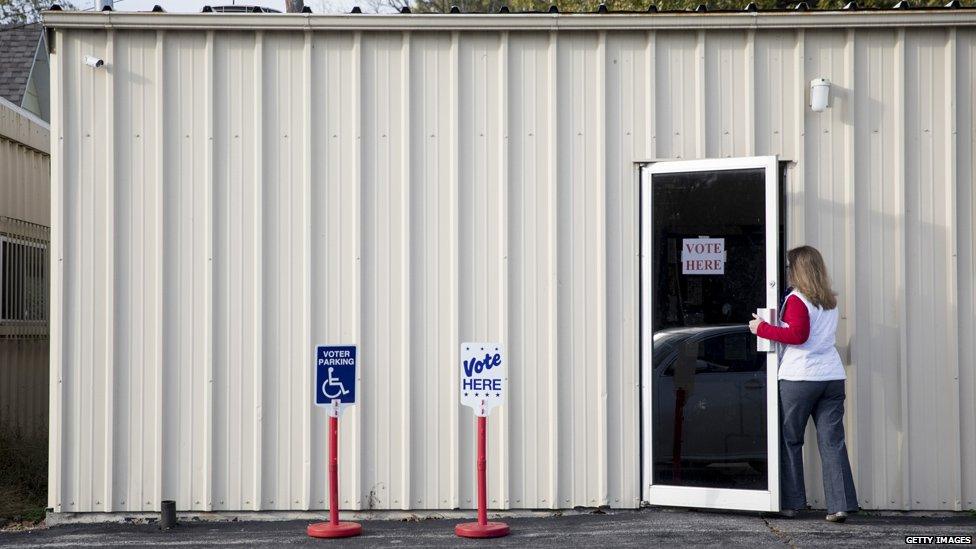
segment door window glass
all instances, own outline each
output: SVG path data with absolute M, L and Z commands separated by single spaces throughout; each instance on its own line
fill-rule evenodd
M 654 331 L 653 352 L 655 367 L 652 385 L 653 484 L 763 490 L 767 488 L 766 355 L 756 352 L 756 340 L 745 327 L 753 312 L 766 304 L 766 170 L 758 168 L 701 172 L 653 174 L 650 185 L 652 236 L 651 323 Z

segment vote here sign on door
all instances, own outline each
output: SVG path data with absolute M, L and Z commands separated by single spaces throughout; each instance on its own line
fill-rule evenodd
M 726 257 L 725 238 L 711 238 L 701 237 L 699 238 L 687 238 L 682 240 L 682 250 L 681 254 L 682 274 L 711 275 L 724 275 L 724 268 Z

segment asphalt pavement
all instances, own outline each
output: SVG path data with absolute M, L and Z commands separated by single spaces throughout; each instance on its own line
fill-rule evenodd
M 905 536 L 976 536 L 976 516 L 972 513 L 943 514 L 928 516 L 913 514 L 878 514 L 862 513 L 853 516 L 844 524 L 827 523 L 820 512 L 808 512 L 795 519 L 769 518 L 753 513 L 716 512 L 661 508 L 653 508 L 637 511 L 595 512 L 544 517 L 502 519 L 511 526 L 511 536 L 492 540 L 468 540 L 455 537 L 453 529 L 457 519 L 401 520 L 363 520 L 364 533 L 361 537 L 342 540 L 309 539 L 304 532 L 308 521 L 240 522 L 183 521 L 173 530 L 161 531 L 154 523 L 68 524 L 19 532 L 0 532 L 0 547 L 225 547 L 281 547 L 301 545 L 327 547 L 601 547 L 605 548 L 667 546 L 722 547 L 905 546 Z

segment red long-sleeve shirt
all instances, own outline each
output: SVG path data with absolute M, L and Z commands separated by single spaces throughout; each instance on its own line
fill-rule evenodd
M 810 328 L 810 317 L 806 306 L 800 298 L 795 295 L 790 295 L 785 304 L 782 321 L 789 326 L 785 327 L 773 326 L 765 322 L 760 323 L 757 329 L 757 335 L 762 338 L 792 345 L 800 345 L 806 342 L 809 336 Z

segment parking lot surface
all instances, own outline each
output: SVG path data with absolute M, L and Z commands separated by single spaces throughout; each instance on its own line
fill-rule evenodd
M 976 516 L 970 513 L 944 514 L 929 516 L 901 514 L 857 514 L 843 524 L 825 523 L 822 513 L 808 512 L 795 519 L 768 518 L 755 514 L 653 508 L 633 512 L 586 513 L 544 517 L 502 519 L 511 526 L 511 536 L 492 540 L 468 540 L 455 537 L 453 527 L 458 519 L 400 520 L 363 520 L 364 533 L 361 537 L 342 540 L 324 540 L 308 538 L 305 533 L 306 521 L 216 522 L 183 520 L 174 530 L 162 531 L 154 523 L 69 524 L 20 532 L 0 532 L 0 546 L 9 547 L 268 547 L 305 546 L 369 547 L 605 547 L 694 546 L 806 547 L 811 546 L 905 546 L 905 536 L 975 536 Z

